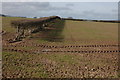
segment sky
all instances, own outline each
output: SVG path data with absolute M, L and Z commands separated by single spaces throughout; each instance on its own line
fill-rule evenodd
M 2 2 L 2 14 L 10 15 L 15 16 L 32 17 L 39 17 L 54 16 L 58 16 L 66 18 L 68 17 L 72 17 L 76 19 L 88 19 L 92 20 L 90 19 L 105 20 L 117 20 L 118 18 L 118 2 Z

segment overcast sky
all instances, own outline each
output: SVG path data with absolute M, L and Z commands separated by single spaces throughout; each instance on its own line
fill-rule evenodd
M 34 17 L 34 16 L 39 17 L 51 16 L 56 15 L 62 17 L 71 17 L 79 19 L 83 18 L 84 19 L 105 19 L 110 20 L 112 19 L 117 20 L 118 18 L 118 3 L 116 2 L 3 2 L 2 5 L 2 14 L 5 14 L 15 16 L 19 16 Z

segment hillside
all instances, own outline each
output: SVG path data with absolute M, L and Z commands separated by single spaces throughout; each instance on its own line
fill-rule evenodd
M 2 33 L 1 33 L 3 38 L 2 42 L 3 50 L 2 54 L 3 68 L 3 77 L 6 78 L 61 78 L 59 77 L 66 78 L 116 78 L 120 76 L 117 72 L 118 64 L 118 51 L 119 53 L 118 46 L 118 23 L 102 22 L 77 21 L 65 20 L 60 20 L 57 22 L 53 21 L 49 27 L 45 28 L 46 29 L 35 33 L 33 33 L 27 36 L 21 41 L 13 43 L 8 43 L 9 40 L 14 38 L 16 34 L 16 28 L 12 27 L 10 23 L 11 23 L 12 20 L 19 20 L 24 18 L 14 17 L 2 17 Z

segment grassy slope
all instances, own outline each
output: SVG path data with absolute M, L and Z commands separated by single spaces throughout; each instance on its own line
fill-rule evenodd
M 11 52 L 3 52 L 3 68 L 4 66 L 3 71 L 4 75 L 2 76 L 9 75 L 8 77 L 12 77 L 16 76 L 14 77 L 18 78 L 22 77 L 21 78 L 27 77 L 25 78 L 34 77 L 39 77 L 43 78 L 48 76 L 46 75 L 48 74 L 44 73 L 44 69 L 42 63 L 41 63 L 36 62 L 36 59 L 38 60 L 40 59 L 38 59 L 37 58 L 38 58 L 38 55 L 30 54 L 26 54 Z M 40 58 L 40 55 L 39 57 Z
M 12 20 L 16 20 L 21 19 L 23 18 L 13 17 L 2 17 L 2 30 L 5 30 L 7 32 L 15 32 L 15 28 L 11 27 L 10 23 L 11 23 Z
M 84 41 L 99 40 L 118 40 L 118 23 L 108 23 L 98 22 L 94 22 L 78 21 L 72 21 L 66 20 L 63 25 L 61 21 L 60 24 L 60 25 L 56 23 L 55 24 L 56 29 L 58 26 L 60 26 L 58 27 L 65 26 L 61 28 L 64 28 L 62 29 L 59 28 L 58 31 L 60 32 L 57 32 L 57 30 L 55 31 L 49 31 L 42 34 L 48 33 L 47 34 L 48 38 L 49 37 L 53 36 L 52 37 L 59 35 L 62 35 L 64 38 L 65 42 L 68 41 L 81 41 L 86 40 Z M 15 33 L 15 28 L 11 27 L 10 22 L 13 20 L 23 19 L 25 18 L 11 17 L 2 17 L 2 29 L 6 31 L 6 32 Z M 41 41 L 43 41 L 42 39 Z
M 3 69 L 4 75 L 6 75 L 9 77 L 18 77 L 16 78 L 25 77 L 29 78 L 31 77 L 36 78 L 43 77 L 41 78 L 52 77 L 59 77 L 62 75 L 66 75 L 64 74 L 62 74 L 66 71 L 70 71 L 66 68 L 69 68 L 71 73 L 76 74 L 74 72 L 78 71 L 77 66 L 81 66 L 85 67 L 85 65 L 89 65 L 92 69 L 93 68 L 100 66 L 103 67 L 108 65 L 112 66 L 111 67 L 115 65 L 109 65 L 111 64 L 115 64 L 111 62 L 113 61 L 111 57 L 107 56 L 107 54 L 106 54 L 103 56 L 99 54 L 100 55 L 95 56 L 96 54 L 67 54 L 63 53 L 59 54 L 52 53 L 54 54 L 28 54 L 11 52 L 7 52 L 3 51 L 3 59 L 4 71 Z M 116 40 L 117 38 L 117 24 L 115 23 L 100 23 L 94 22 L 70 21 L 66 21 L 64 27 L 64 29 L 62 35 L 64 35 L 64 36 L 67 41 L 68 37 L 70 40 L 72 34 L 74 39 L 79 39 L 88 40 L 88 41 L 92 39 L 112 40 Z M 22 19 L 20 18 L 3 17 L 3 30 L 4 30 L 11 33 L 12 31 L 14 34 L 15 30 L 15 29 L 10 26 L 10 22 L 11 20 Z M 115 77 L 117 76 L 113 73 L 114 74 L 110 75 L 108 76 Z M 43 40 L 39 39 L 40 44 L 41 43 L 44 42 Z M 69 77 L 70 74 L 66 74 L 67 75 L 62 77 Z M 52 69 L 53 67 L 53 71 L 49 70 L 50 68 Z M 60 75 L 61 70 L 63 72 Z M 51 75 L 54 74 L 55 76 Z M 29 48 L 26 49 L 29 50 Z M 75 75 L 74 76 L 71 77 L 75 77 Z M 79 77 L 81 76 L 76 76 Z M 57 70 L 57 74 L 56 72 Z M 33 39 L 34 41 L 34 38 Z M 85 58 L 86 57 L 88 58 Z M 100 64 L 97 64 L 98 63 Z M 66 67 L 63 67 L 64 66 Z M 58 75 L 55 75 L 56 74 Z
M 86 69 L 85 71 L 85 67 L 89 67 L 89 70 L 94 69 L 96 69 L 96 73 L 102 73 L 104 75 L 98 76 L 95 78 L 100 78 L 101 76 L 105 77 L 109 77 L 114 78 L 118 76 L 116 74 L 112 72 L 114 68 L 113 68 L 109 70 L 106 68 L 110 66 L 111 67 L 115 66 L 114 63 L 113 59 L 111 59 L 111 58 L 116 55 L 111 56 L 107 56 L 108 54 L 103 54 L 102 53 L 97 55 L 95 54 L 74 54 L 68 54 L 62 53 L 58 54 L 54 53 L 48 54 L 33 54 L 9 52 L 3 52 L 3 71 L 4 75 L 3 76 L 19 78 L 50 78 L 50 77 L 54 78 L 62 77 L 66 78 L 71 77 L 78 77 L 78 78 L 82 77 L 82 75 L 78 73 L 80 72 L 82 72 L 87 75 L 84 75 L 85 78 L 90 77 L 90 75 Z M 98 67 L 104 70 L 107 70 L 108 71 L 102 72 L 104 71 L 100 72 L 98 68 Z M 79 72 L 79 67 L 81 70 Z M 107 75 L 107 73 L 109 74 L 111 75 Z M 97 64 L 98 63 L 100 64 Z M 74 75 L 71 75 L 72 74 Z
M 66 39 L 70 39 L 69 38 L 71 39 L 71 35 L 73 39 L 78 40 L 78 39 L 81 40 L 88 40 L 86 41 L 95 40 L 117 40 L 118 36 L 118 23 L 109 23 L 97 22 L 93 22 L 79 21 L 71 21 L 67 20 L 65 26 L 65 28 L 63 34 L 65 34 Z
M 15 28 L 11 26 L 11 21 L 16 20 L 26 19 L 27 18 L 14 17 L 2 17 L 2 30 L 5 30 L 7 32 L 15 32 L 17 30 Z M 28 18 L 31 19 L 33 18 Z

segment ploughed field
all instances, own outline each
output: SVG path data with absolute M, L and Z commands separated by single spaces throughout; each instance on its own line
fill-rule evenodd
M 19 19 L 23 19 L 24 18 L 2 17 L 2 27 L 3 29 L 1 33 L 3 38 L 2 39 L 3 53 L 2 51 L 3 71 L 3 77 L 6 78 L 62 78 L 112 78 L 116 78 L 120 76 L 118 72 L 118 57 L 119 53 L 118 46 L 119 48 L 118 39 L 118 23 L 101 22 L 81 21 L 63 20 L 58 21 L 60 22 L 52 22 L 53 26 L 49 26 L 44 30 L 40 31 L 36 33 L 32 33 L 32 34 L 26 37 L 21 41 L 13 43 L 8 43 L 9 40 L 14 38 L 16 34 L 15 28 L 11 27 L 10 23 L 12 19 L 13 20 Z

